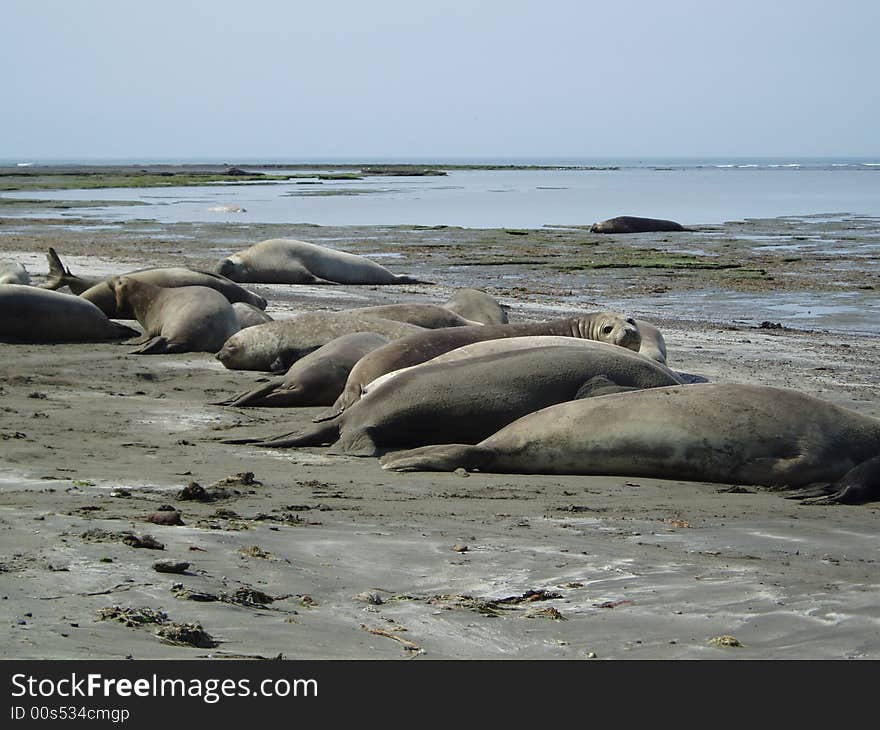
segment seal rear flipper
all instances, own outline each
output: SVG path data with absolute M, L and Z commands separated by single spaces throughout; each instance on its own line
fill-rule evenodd
M 490 463 L 493 457 L 491 450 L 479 446 L 459 444 L 447 444 L 423 447 L 391 453 L 379 459 L 383 469 L 398 471 L 453 471 L 460 468 L 470 471 L 483 469 Z
M 420 280 L 416 278 L 405 275 L 396 275 L 394 283 L 399 284 L 425 284 L 432 285 L 436 282 L 427 281 L 425 280 Z
M 802 499 L 807 504 L 823 505 L 840 504 L 860 504 L 873 501 L 880 501 L 880 456 L 876 456 L 863 462 L 850 470 L 834 483 L 814 485 L 785 496 L 790 499 Z
M 130 354 L 169 354 L 182 352 L 186 350 L 181 344 L 168 340 L 164 337 L 160 336 L 156 336 L 147 341 L 142 347 L 132 351 Z
M 72 276 L 69 270 L 63 264 L 56 251 L 50 247 L 46 255 L 49 269 L 48 277 L 47 281 L 42 284 L 41 288 L 52 290 L 56 290 L 63 287 L 67 284 L 67 278 Z
M 335 420 L 325 422 L 303 431 L 293 432 L 255 442 L 257 446 L 268 448 L 285 448 L 295 446 L 315 446 L 331 444 L 339 439 L 339 422 Z
M 280 387 L 283 382 L 283 378 L 275 378 L 269 382 L 251 390 L 233 396 L 225 400 L 213 403 L 211 405 L 225 405 L 237 407 L 246 407 L 264 404 L 257 402 Z

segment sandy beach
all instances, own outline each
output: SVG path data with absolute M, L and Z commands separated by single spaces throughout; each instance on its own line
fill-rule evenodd
M 42 659 L 255 657 L 371 659 L 879 659 L 880 655 L 879 505 L 829 506 L 805 505 L 763 488 L 617 477 L 399 473 L 382 471 L 377 460 L 327 454 L 326 448 L 268 450 L 220 443 L 223 438 L 281 433 L 306 424 L 319 409 L 238 409 L 211 404 L 250 387 L 267 374 L 227 370 L 209 354 L 135 356 L 123 343 L 47 345 L 0 344 L 0 656 Z M 443 302 L 460 285 L 484 289 L 508 307 L 512 323 L 613 308 L 655 322 L 666 338 L 671 368 L 715 382 L 757 383 L 794 388 L 880 418 L 880 329 L 867 316 L 853 324 L 851 311 L 876 311 L 877 258 L 859 248 L 876 242 L 877 221 L 850 216 L 739 221 L 690 233 L 605 237 L 577 228 L 519 230 L 407 227 L 340 228 L 294 225 L 111 223 L 82 219 L 49 220 L 35 210 L 29 218 L 0 218 L 0 258 L 23 262 L 37 281 L 46 273 L 45 252 L 52 245 L 75 274 L 110 275 L 148 266 L 187 265 L 201 269 L 261 239 L 283 236 L 339 247 L 436 284 L 371 287 L 251 286 L 268 299 L 272 316 L 404 301 Z M 847 305 L 823 313 L 823 323 L 771 317 L 777 297 Z M 160 526 L 145 519 L 166 504 L 180 509 L 184 525 Z M 193 481 L 207 489 L 208 501 L 183 500 L 179 493 Z M 180 623 L 201 625 L 193 646 L 180 642 Z M 156 561 L 190 564 L 177 574 L 154 570 Z M 851 240 L 843 254 L 821 242 Z M 135 546 L 151 535 L 162 549 Z

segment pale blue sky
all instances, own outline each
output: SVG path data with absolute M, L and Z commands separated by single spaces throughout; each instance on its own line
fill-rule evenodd
M 3 76 L 0 122 L 0 159 L 103 158 L 218 159 L 575 158 L 630 156 L 877 156 L 880 109 L 877 76 L 880 66 L 880 3 L 875 0 L 662 0 L 542 0 L 528 3 L 515 0 L 289 0 L 210 0 L 3 0 L 0 48 Z

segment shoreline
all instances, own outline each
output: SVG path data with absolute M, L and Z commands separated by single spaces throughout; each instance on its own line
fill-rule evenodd
M 133 356 L 123 344 L 0 345 L 2 477 L 0 481 L 0 594 L 3 658 L 196 658 L 209 657 L 362 658 L 767 659 L 880 658 L 876 531 L 880 505 L 811 507 L 759 488 L 639 478 L 484 474 L 390 473 L 372 459 L 330 455 L 323 447 L 274 451 L 221 444 L 222 438 L 279 432 L 305 425 L 318 409 L 233 409 L 211 403 L 248 387 L 265 374 L 225 370 L 211 355 Z M 483 288 L 509 306 L 511 322 L 642 301 L 653 305 L 630 310 L 661 326 L 674 370 L 722 380 L 797 388 L 870 416 L 880 417 L 880 331 L 856 334 L 839 328 L 765 327 L 746 310 L 739 321 L 707 302 L 703 311 L 680 305 L 704 289 L 760 301 L 788 294 L 809 302 L 841 291 L 869 303 L 878 273 L 855 252 L 828 259 L 823 250 L 756 255 L 754 236 L 799 237 L 803 227 L 832 238 L 841 234 L 828 222 L 758 221 L 706 231 L 702 254 L 675 253 L 684 244 L 657 233 L 626 242 L 591 237 L 583 230 L 510 232 L 400 226 L 347 228 L 229 224 L 107 223 L 0 218 L 0 258 L 27 253 L 32 275 L 51 244 L 76 274 L 161 265 L 203 265 L 278 232 L 372 256 L 396 272 L 433 277 L 437 285 L 306 287 L 252 286 L 270 299 L 270 315 L 408 301 L 444 301 L 456 285 Z M 117 607 L 166 612 L 168 622 L 199 623 L 218 644 L 210 648 L 175 645 L 157 635 L 158 623 L 127 626 L 101 612 Z M 644 260 L 650 248 L 668 267 L 571 268 L 576 259 L 623 263 Z M 185 526 L 155 526 L 145 518 L 165 503 L 180 508 Z M 213 502 L 182 501 L 177 494 L 192 480 L 216 493 Z M 124 542 L 126 532 L 156 537 L 164 550 L 135 548 Z M 183 574 L 158 573 L 151 567 L 158 559 L 191 563 Z M 736 269 L 686 267 L 686 261 L 724 258 Z M 718 646 L 711 640 L 728 634 L 743 645 Z

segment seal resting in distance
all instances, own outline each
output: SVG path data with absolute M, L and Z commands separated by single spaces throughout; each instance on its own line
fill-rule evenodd
M 618 234 L 653 232 L 686 231 L 693 231 L 674 221 L 661 219 L 627 216 L 619 216 L 592 225 L 589 231 L 595 233 Z
M 294 239 L 279 239 L 264 240 L 243 251 L 231 255 L 218 263 L 215 272 L 236 282 L 296 284 L 406 284 L 429 283 L 404 275 L 395 275 L 384 267 L 361 256 Z
M 189 286 L 200 286 L 215 289 L 225 296 L 230 303 L 243 302 L 262 310 L 267 306 L 266 299 L 217 274 L 178 267 L 169 268 L 152 268 L 134 271 L 123 275 L 153 285 L 167 288 Z M 55 290 L 65 285 L 74 293 L 95 304 L 110 318 L 131 319 L 135 316 L 130 310 L 117 308 L 116 296 L 110 284 L 118 277 L 99 279 L 74 276 L 64 265 L 54 249 L 50 248 L 47 255 L 50 278 L 42 287 Z
M 742 384 L 696 384 L 614 394 L 554 405 L 516 420 L 476 445 L 458 444 L 435 445 L 391 454 L 383 458 L 383 468 L 398 471 L 451 471 L 459 468 L 489 472 L 631 476 L 800 489 L 794 497 L 818 497 L 827 501 L 853 503 L 880 499 L 880 421 L 793 390 Z
M 199 286 L 166 288 L 153 285 L 124 275 L 109 283 L 116 296 L 118 308 L 130 308 L 144 329 L 144 336 L 130 344 L 143 344 L 131 354 L 149 354 L 195 352 L 199 351 L 216 353 L 231 335 L 239 330 L 238 320 L 231 303 L 219 292 L 213 289 Z

